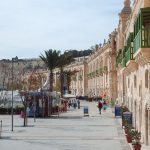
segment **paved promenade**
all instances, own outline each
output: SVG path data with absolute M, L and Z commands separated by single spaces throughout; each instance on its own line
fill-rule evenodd
M 93 102 L 81 102 L 81 109 L 75 109 L 71 108 L 67 113 L 62 113 L 59 118 L 55 117 L 46 119 L 41 119 L 37 118 L 35 123 L 33 118 L 28 118 L 28 127 L 22 127 L 23 123 L 23 119 L 18 116 L 14 116 L 14 132 L 11 132 L 11 116 L 0 116 L 0 120 L 3 120 L 3 126 L 2 139 L 0 139 L 0 150 L 131 150 L 130 146 L 127 143 L 122 129 L 120 125 L 120 118 L 115 118 L 112 113 L 111 109 L 108 109 L 100 115 L 96 106 L 97 103 Z M 83 117 L 83 106 L 89 106 L 89 117 Z

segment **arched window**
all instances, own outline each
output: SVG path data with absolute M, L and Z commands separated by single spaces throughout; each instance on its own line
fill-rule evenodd
M 134 76 L 134 88 L 138 87 L 137 86 L 137 79 L 135 74 Z
M 145 73 L 145 88 L 148 88 L 148 82 L 149 84 L 148 77 L 148 70 L 146 70 Z

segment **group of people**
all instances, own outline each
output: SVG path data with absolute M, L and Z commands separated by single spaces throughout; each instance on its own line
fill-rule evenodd
M 69 109 L 71 107 L 73 107 L 75 110 L 77 106 L 79 110 L 80 108 L 80 100 L 79 99 L 75 99 L 74 100 L 70 100 L 68 101 L 68 105 Z
M 100 115 L 101 113 L 102 108 L 104 111 L 105 111 L 107 107 L 107 104 L 105 100 L 103 101 L 99 100 L 101 101 L 98 101 L 98 107 Z

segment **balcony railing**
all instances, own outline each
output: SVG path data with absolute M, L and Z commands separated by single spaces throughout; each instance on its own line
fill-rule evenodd
M 103 76 L 103 68 L 100 68 L 99 71 L 100 76 Z
M 107 73 L 108 72 L 108 68 L 109 67 L 105 66 L 103 68 L 103 73 Z
M 122 67 L 126 67 L 126 57 L 127 47 L 125 46 L 123 50 L 122 57 Z
M 99 77 L 99 70 L 98 69 L 95 71 L 96 77 Z
M 134 25 L 134 45 L 133 43 L 134 47 L 134 53 L 138 51 L 140 47 L 141 48 L 149 48 L 150 46 L 150 27 L 149 23 L 150 17 L 150 7 L 146 7 L 148 8 L 141 8 L 138 15 L 137 14 L 137 18 Z
M 126 58 L 125 56 L 122 60 L 122 66 L 125 67 L 126 67 Z
M 83 76 L 81 75 L 79 75 L 78 80 L 81 81 L 83 80 Z
M 116 65 L 118 68 L 118 65 L 122 63 L 122 50 L 120 50 L 117 56 L 116 61 Z
M 125 55 L 126 61 L 127 64 L 130 60 L 134 59 L 133 58 L 133 47 L 129 47 Z
M 150 28 L 146 28 L 148 29 L 141 29 L 136 36 L 134 40 L 134 53 L 138 51 L 139 48 L 149 48 L 150 46 Z
M 139 31 L 134 40 L 133 47 L 135 48 L 133 50 L 135 54 L 137 50 L 138 52 L 138 50 L 141 46 L 141 31 Z

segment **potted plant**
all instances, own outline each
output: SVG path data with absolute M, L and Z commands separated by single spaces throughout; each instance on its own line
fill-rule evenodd
M 141 136 L 141 132 L 140 132 L 136 130 L 132 130 L 132 134 L 131 132 L 132 136 L 132 145 L 134 150 L 141 150 L 141 141 L 140 143 Z
M 132 133 L 133 127 L 132 126 L 128 126 L 126 137 L 128 143 L 132 143 Z
M 132 125 L 127 123 L 125 123 L 124 128 L 125 134 L 129 134 L 130 130 L 133 129 Z
M 122 113 L 128 111 L 130 110 L 125 106 L 122 106 Z

